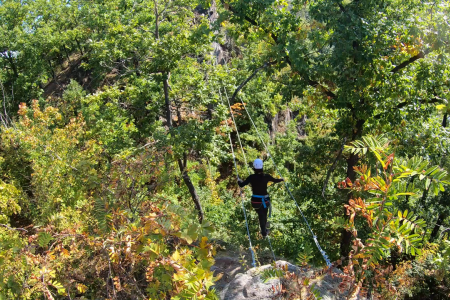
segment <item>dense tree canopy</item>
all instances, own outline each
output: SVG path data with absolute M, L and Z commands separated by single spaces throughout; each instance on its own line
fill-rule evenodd
M 164 0 L 10 0 L 0 1 L 0 124 L 0 299 L 214 299 L 212 266 L 217 245 L 238 251 L 252 240 L 259 264 L 270 260 L 271 254 L 268 241 L 259 237 L 257 215 L 245 201 L 251 235 L 246 232 L 229 139 L 234 147 L 239 177 L 246 178 L 249 169 L 245 159 L 263 158 L 265 173 L 284 177 L 323 250 L 344 274 L 343 286 L 353 294 L 368 293 L 384 299 L 407 297 L 445 299 L 449 296 L 449 228 L 448 157 L 450 142 L 448 123 L 450 88 L 450 5 L 448 1 L 348 0 L 230 0 L 210 1 Z M 299 264 L 323 267 L 325 262 L 288 191 L 281 186 L 269 187 L 274 209 L 271 221 L 271 245 L 277 257 L 283 257 Z

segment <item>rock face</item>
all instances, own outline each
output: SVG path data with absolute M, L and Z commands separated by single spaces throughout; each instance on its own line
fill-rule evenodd
M 306 121 L 306 115 L 299 116 L 299 111 L 291 111 L 290 109 L 286 109 L 277 113 L 275 116 L 268 114 L 265 117 L 265 121 L 268 126 L 270 136 L 272 140 L 275 138 L 276 133 L 284 133 L 286 130 L 288 125 L 292 120 L 296 120 L 296 127 L 298 134 L 298 138 L 304 138 L 308 135 L 305 129 Z
M 223 277 L 216 283 L 215 287 L 221 300 L 265 300 L 278 299 L 279 293 L 274 291 L 272 287 L 278 287 L 281 283 L 281 279 L 275 278 L 264 282 L 261 276 L 264 270 L 272 267 L 272 265 L 267 265 L 250 269 L 245 272 L 239 262 L 232 258 L 228 257 L 220 257 L 216 259 L 216 264 L 212 268 L 216 274 L 222 273 Z M 341 282 L 340 278 L 332 275 L 337 275 L 341 273 L 338 269 L 334 269 L 332 274 L 327 273 L 310 280 L 310 284 L 315 284 L 315 289 L 318 290 L 323 300 L 334 300 L 347 299 L 347 293 L 340 294 L 338 287 Z M 284 261 L 276 261 L 277 267 L 287 267 L 288 271 L 303 276 L 311 277 L 314 272 L 310 269 L 303 269 Z M 364 299 L 359 296 L 357 299 Z

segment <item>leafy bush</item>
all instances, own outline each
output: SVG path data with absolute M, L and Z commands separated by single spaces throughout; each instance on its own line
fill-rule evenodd
M 0 227 L 0 275 L 1 296 L 5 299 L 31 299 L 45 295 L 50 299 L 61 299 L 68 296 L 83 295 L 90 298 L 134 299 L 134 295 L 156 299 L 216 299 L 210 288 L 215 279 L 209 268 L 213 265 L 214 246 L 208 242 L 207 234 L 212 231 L 209 224 L 197 225 L 194 218 L 180 207 L 169 204 L 152 204 L 144 203 L 140 208 L 139 218 L 133 222 L 130 218 L 130 213 L 119 208 L 113 209 L 109 217 L 109 232 L 99 235 L 82 230 L 80 224 L 64 231 L 56 231 L 52 224 L 36 229 L 36 233 L 26 238 L 17 233 Z M 191 244 L 197 240 L 197 247 Z
M 339 187 L 350 189 L 352 197 L 348 204 L 344 205 L 350 219 L 336 218 L 335 223 L 351 232 L 354 238 L 352 242 L 353 249 L 349 256 L 348 263 L 343 269 L 349 279 L 347 283 L 353 294 L 357 295 L 362 287 L 363 283 L 384 287 L 389 289 L 388 276 L 392 269 L 392 265 L 387 261 L 396 253 L 403 253 L 412 257 L 423 254 L 422 245 L 426 222 L 418 217 L 412 212 L 398 210 L 398 201 L 403 197 L 419 197 L 421 189 L 430 189 L 436 196 L 448 183 L 447 172 L 438 166 L 428 166 L 429 162 L 416 157 L 406 160 L 396 160 L 394 153 L 390 153 L 387 141 L 384 137 L 373 138 L 369 136 L 354 142 L 346 149 L 353 153 L 363 154 L 370 153 L 374 155 L 377 161 L 376 166 L 372 168 L 366 165 L 355 167 L 355 171 L 359 176 L 353 183 L 349 178 L 339 183 Z M 359 230 L 355 221 L 357 217 L 362 217 L 365 222 L 364 227 L 368 232 L 367 238 L 363 239 L 358 237 Z M 418 185 L 408 185 L 410 178 L 418 181 Z

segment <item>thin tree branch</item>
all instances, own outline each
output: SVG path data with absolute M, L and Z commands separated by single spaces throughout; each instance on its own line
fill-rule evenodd
M 4 112 L 4 116 L 0 114 L 4 127 L 8 127 L 8 122 L 9 124 L 10 119 L 7 113 L 6 108 L 6 97 L 4 87 L 2 81 L 0 81 L 0 86 L 2 90 L 3 98 L 3 104 Z
M 244 19 L 252 25 L 253 25 L 261 29 L 271 37 L 278 46 L 280 42 L 277 35 L 272 32 L 271 32 L 246 15 L 245 14 Z M 307 84 L 314 87 L 320 87 L 325 94 L 329 97 L 334 98 L 336 98 L 336 95 L 321 85 L 318 81 L 312 80 L 307 76 L 305 76 L 305 80 L 309 83 Z M 221 0 L 222 5 L 228 10 L 232 12 L 232 13 L 236 15 L 240 15 L 234 8 L 227 3 L 224 2 L 224 0 Z M 284 59 L 291 67 L 292 63 L 290 58 L 288 54 L 285 54 Z M 237 95 L 233 94 L 232 98 L 231 96 L 231 101 L 233 101 L 235 96 Z M 256 72 L 260 70 L 258 68 Z M 246 82 L 244 82 L 245 86 Z
M 5 224 L 0 224 L 0 226 L 6 228 L 10 230 L 22 231 L 23 232 L 27 232 L 29 231 L 23 228 L 17 228 L 11 227 Z
M 258 68 L 243 82 L 238 86 L 230 99 L 230 103 L 234 103 L 234 99 L 235 99 L 238 93 L 253 77 L 261 70 L 265 68 L 269 65 L 274 63 L 265 62 L 262 66 Z
M 419 103 L 424 104 L 443 103 L 443 99 L 439 98 L 433 98 L 428 101 L 419 101 Z M 412 103 L 406 101 L 400 103 L 396 106 L 391 109 L 400 109 Z M 372 117 L 375 119 L 379 119 L 387 112 L 382 112 Z
M 346 10 L 342 4 L 338 2 L 339 3 L 337 3 L 341 11 L 341 12 L 345 13 L 346 11 Z
M 308 84 L 313 87 L 319 87 L 321 88 L 323 93 L 329 97 L 334 99 L 336 96 L 337 95 L 327 89 L 318 82 L 307 78 Z
M 441 233 L 440 237 L 442 238 L 442 237 L 445 233 L 450 231 L 450 228 L 445 228 Z
M 345 137 L 344 137 L 341 148 L 340 149 L 332 165 L 328 171 L 327 174 L 323 187 L 322 191 L 322 195 L 325 200 L 326 200 L 326 198 L 325 191 L 330 177 L 336 166 L 338 161 L 342 154 L 347 138 Z

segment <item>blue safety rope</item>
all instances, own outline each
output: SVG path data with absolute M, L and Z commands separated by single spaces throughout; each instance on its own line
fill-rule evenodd
M 292 194 L 285 180 L 284 182 L 286 189 L 291 197 L 294 201 L 304 220 L 312 236 L 319 251 L 322 255 L 328 267 L 331 267 L 332 265 L 327 255 L 323 249 L 321 247 L 317 239 L 317 237 L 312 230 L 310 226 L 301 209 L 296 200 Z M 252 124 L 256 131 L 258 136 L 265 148 L 274 165 L 277 172 L 280 177 L 282 177 L 280 172 L 268 148 L 264 142 L 255 124 L 244 103 L 241 98 L 239 98 Z
M 247 168 L 249 174 L 249 176 L 251 172 L 247 161 L 244 149 L 242 145 L 239 132 L 237 128 L 237 125 L 235 121 L 234 115 L 232 111 L 231 106 L 227 92 L 225 88 L 224 89 L 225 95 L 227 100 L 229 109 L 234 125 L 237 135 L 239 142 L 244 158 L 245 164 Z M 269 235 L 265 236 L 267 237 L 273 257 L 274 261 L 276 261 L 276 258 L 271 244 Z M 272 211 L 272 206 L 270 203 L 269 209 L 269 213 L 270 211 L 269 217 L 271 217 Z M 221 96 L 220 92 L 220 88 L 219 91 L 219 95 Z M 231 135 L 230 137 L 230 144 L 231 142 Z M 264 206 L 265 208 L 265 204 L 263 199 Z M 236 162 L 235 160 L 235 164 L 236 166 Z
M 252 261 L 252 267 L 256 267 L 255 257 L 253 249 L 250 235 L 249 228 L 246 211 L 245 209 L 244 202 L 244 198 L 241 187 L 239 187 L 240 196 L 241 196 L 242 209 L 244 214 L 246 225 L 247 233 L 249 241 L 249 249 L 251 253 Z M 236 158 L 231 138 L 231 136 L 227 120 L 225 120 L 226 125 L 228 133 L 233 159 L 236 172 L 237 179 L 239 179 L 238 171 L 237 167 Z M 222 103 L 223 101 L 222 96 L 219 88 L 219 95 L 221 99 Z M 244 156 L 245 158 L 245 153 Z

